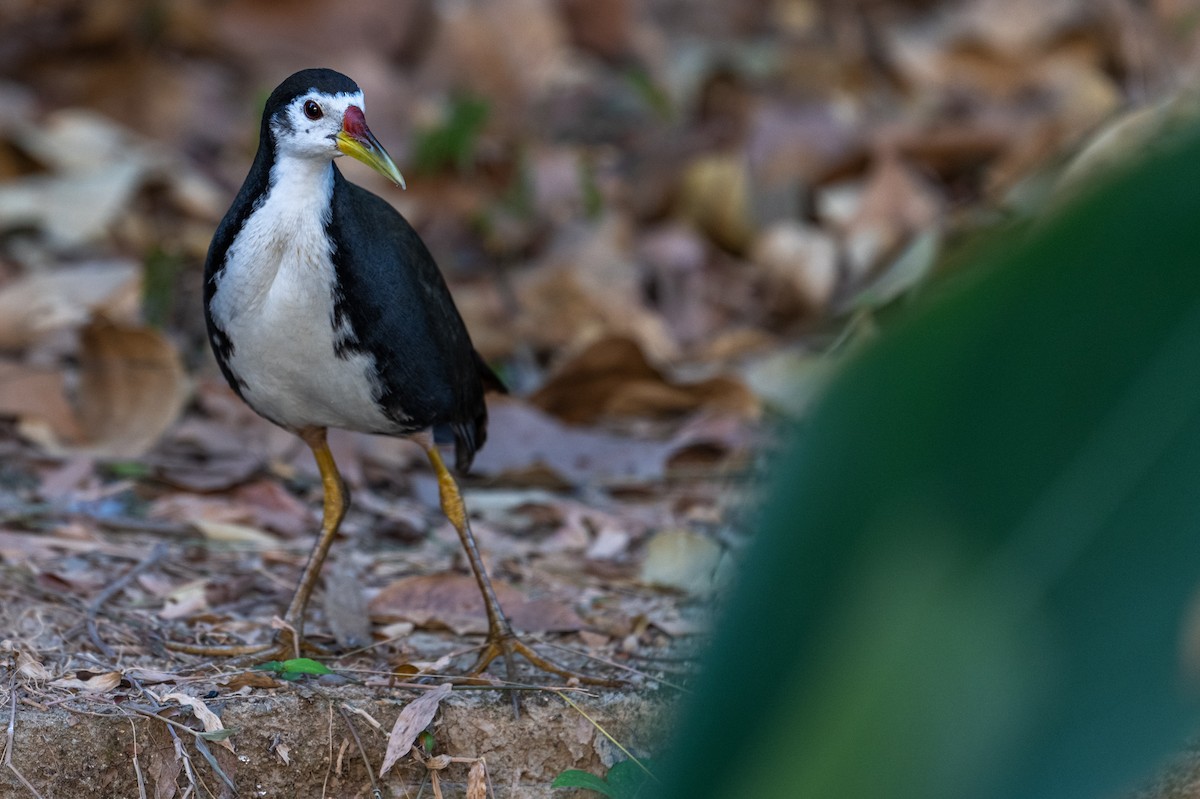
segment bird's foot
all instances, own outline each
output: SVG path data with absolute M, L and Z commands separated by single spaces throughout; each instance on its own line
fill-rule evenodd
M 512 631 L 491 632 L 474 664 L 466 673 L 466 677 L 480 677 L 491 663 L 502 658 L 505 664 L 506 678 L 511 682 L 515 678 L 514 656 L 519 655 L 536 668 L 569 681 L 573 680 L 583 684 L 607 687 L 618 687 L 622 684 L 617 680 L 601 678 L 574 671 L 540 655 Z
M 307 654 L 320 657 L 332 655 L 330 651 L 306 639 L 292 626 L 284 624 L 277 632 L 272 642 L 263 644 L 229 645 L 197 645 L 171 641 L 164 643 L 168 650 L 204 657 L 221 658 L 233 658 L 229 665 L 236 667 L 255 665 L 271 661 L 287 661 Z

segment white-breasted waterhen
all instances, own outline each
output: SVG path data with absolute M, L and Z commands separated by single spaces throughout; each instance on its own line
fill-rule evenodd
M 348 494 L 326 441 L 327 427 L 410 438 L 423 447 L 438 479 L 442 509 L 456 530 L 484 599 L 488 623 L 487 642 L 469 673 L 480 674 L 496 657 L 503 657 L 511 679 L 514 652 L 541 669 L 561 676 L 601 682 L 567 670 L 542 657 L 514 635 L 485 571 L 456 481 L 443 462 L 436 443 L 454 441 L 456 470 L 465 473 L 487 436 L 485 389 L 505 390 L 502 383 L 477 353 L 434 259 L 410 224 L 385 200 L 346 180 L 333 163 L 341 154 L 357 158 L 402 187 L 404 178 L 366 124 L 362 91 L 350 78 L 329 69 L 308 69 L 288 77 L 270 95 L 264 110 L 257 153 L 242 187 L 214 235 L 206 262 L 204 300 L 210 344 L 230 386 L 260 415 L 301 437 L 315 455 L 324 491 L 323 524 L 274 645 L 234 647 L 172 645 L 173 649 L 209 655 L 298 656 L 302 645 L 306 607 L 348 504 Z

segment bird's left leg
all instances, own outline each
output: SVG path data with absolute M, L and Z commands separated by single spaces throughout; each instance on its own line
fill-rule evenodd
M 472 531 L 458 484 L 445 465 L 437 448 L 430 443 L 426 448 L 427 455 L 437 477 L 442 510 L 456 530 L 483 598 L 488 624 L 488 632 L 483 649 L 468 674 L 473 677 L 481 674 L 492 661 L 502 657 L 506 665 L 507 676 L 511 680 L 513 676 L 513 655 L 520 655 L 540 670 L 568 679 L 577 679 L 581 682 L 596 685 L 616 686 L 617 682 L 574 672 L 538 654 L 515 634 L 500 604 L 485 568 Z
M 283 618 L 284 624 L 272 644 L 211 647 L 168 642 L 167 648 L 175 651 L 211 657 L 246 657 L 255 662 L 296 658 L 304 651 L 324 654 L 320 648 L 306 641 L 303 636 L 306 608 L 319 577 L 320 571 L 349 505 L 348 494 L 328 445 L 325 428 L 308 428 L 298 433 L 312 451 L 321 477 L 323 489 L 323 515 L 320 535 L 311 552 L 292 599 Z

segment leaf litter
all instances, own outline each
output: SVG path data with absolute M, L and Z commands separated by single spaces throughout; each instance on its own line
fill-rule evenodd
M 490 402 L 489 440 L 464 491 L 499 591 L 517 626 L 641 672 L 633 685 L 653 684 L 654 663 L 693 650 L 746 541 L 763 475 L 785 427 L 802 418 L 842 360 L 895 303 L 941 278 L 955 242 L 1001 217 L 1032 217 L 1114 163 L 1141 153 L 1196 116 L 1195 93 L 1170 90 L 1200 53 L 1182 39 L 1188 4 L 994 3 L 919 4 L 709 3 L 684 19 L 667 4 L 598 4 L 513 0 L 499 4 L 416 4 L 404 14 L 367 2 L 353 12 L 372 43 L 331 43 L 330 64 L 342 58 L 372 98 L 372 127 L 401 157 L 438 151 L 400 196 L 351 165 L 346 171 L 399 206 L 439 259 L 479 348 L 514 391 Z M 206 352 L 199 276 L 210 236 L 253 154 L 261 99 L 329 21 L 319 4 L 304 4 L 284 21 L 265 4 L 181 4 L 164 9 L 149 49 L 138 3 L 119 0 L 49 25 L 31 9 L 5 11 L 0 165 L 0 661 L 29 700 L 107 712 L 189 696 L 218 716 L 223 697 L 279 690 L 272 674 L 193 672 L 203 664 L 161 649 L 164 640 L 238 644 L 268 641 L 319 523 L 321 484 L 304 447 L 248 410 L 225 385 Z M 336 665 L 377 673 L 363 679 L 382 688 L 398 663 L 447 667 L 481 626 L 477 595 L 418 449 L 404 442 L 341 433 L 330 438 L 354 498 L 307 632 L 348 652 Z M 155 796 L 195 774 L 204 752 L 165 733 L 143 765 Z M 112 659 L 79 635 L 91 601 L 116 585 L 94 624 Z M 161 541 L 170 554 L 126 584 L 119 580 Z M 103 57 L 77 63 L 78 47 Z M 159 701 L 143 687 L 165 685 Z

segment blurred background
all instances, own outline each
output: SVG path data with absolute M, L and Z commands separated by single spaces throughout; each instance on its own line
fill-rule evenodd
M 822 2 L 818 0 L 577 0 L 294 2 L 13 0 L 0 9 L 0 291 L 0 343 L 11 371 L 34 358 L 42 368 L 73 354 L 58 334 L 102 315 L 115 323 L 146 322 L 162 332 L 202 384 L 215 374 L 200 335 L 199 282 L 208 238 L 244 175 L 256 145 L 261 104 L 280 79 L 301 67 L 328 66 L 350 74 L 366 91 L 369 123 L 409 178 L 410 190 L 401 193 L 356 164 L 342 168 L 393 202 L 421 232 L 449 279 L 478 346 L 521 395 L 542 387 L 551 372 L 602 339 L 621 339 L 607 355 L 622 361 L 636 351 L 669 382 L 728 376 L 703 398 L 613 391 L 610 407 L 573 407 L 560 396 L 542 397 L 541 407 L 577 424 L 603 416 L 677 416 L 705 404 L 751 414 L 766 406 L 799 413 L 808 394 L 788 380 L 821 370 L 805 357 L 835 344 L 852 312 L 877 308 L 924 281 L 955 236 L 1033 203 L 1044 176 L 1109 119 L 1161 100 L 1187 81 L 1197 61 L 1195 29 L 1200 4 L 1188 1 L 1014 0 Z M 56 440 L 103 444 L 99 418 L 61 419 L 39 383 L 35 402 L 0 396 L 0 412 L 43 425 Z

